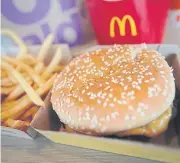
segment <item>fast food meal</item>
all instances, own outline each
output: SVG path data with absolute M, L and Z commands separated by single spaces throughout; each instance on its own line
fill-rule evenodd
M 51 48 L 54 37 L 52 34 L 48 36 L 42 45 L 39 52 L 36 57 L 30 52 L 27 47 L 23 42 L 14 32 L 5 29 L 1 29 L 1 34 L 7 35 L 11 37 L 16 43 L 19 47 L 20 51 L 15 57 L 11 57 L 7 55 L 1 56 L 1 108 L 2 106 L 1 113 L 1 122 L 2 126 L 4 126 L 26 131 L 39 108 L 44 105 L 44 99 L 51 89 L 54 81 L 57 75 L 63 68 L 63 66 L 59 64 L 61 60 L 62 56 L 60 47 L 57 47 L 57 49 L 52 59 L 48 65 L 45 64 L 44 60 L 48 53 L 50 48 Z
M 66 126 L 66 131 L 84 134 L 101 136 L 114 135 L 123 136 L 140 135 L 150 137 L 154 137 L 162 133 L 167 129 L 172 113 L 173 101 L 175 97 L 175 84 L 172 69 L 168 64 L 163 56 L 156 51 L 147 49 L 144 45 L 115 45 L 108 48 L 104 48 L 90 51 L 73 59 L 58 75 L 54 83 L 51 94 L 52 107 L 57 114 L 59 118 Z

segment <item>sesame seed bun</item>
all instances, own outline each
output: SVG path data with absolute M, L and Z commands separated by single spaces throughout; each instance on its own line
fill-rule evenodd
M 171 69 L 163 57 L 157 51 L 149 50 L 143 46 L 121 45 L 115 45 L 110 48 L 97 49 L 81 55 L 73 59 L 58 76 L 54 83 L 52 91 L 51 101 L 54 109 L 62 122 L 66 124 L 75 131 L 94 135 L 98 134 L 103 135 L 118 133 L 140 127 L 148 124 L 159 117 L 168 110 L 172 103 L 175 95 L 175 84 Z

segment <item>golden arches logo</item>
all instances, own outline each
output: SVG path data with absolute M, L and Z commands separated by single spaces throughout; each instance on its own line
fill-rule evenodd
M 126 28 L 125 26 L 128 19 L 131 28 L 131 32 L 132 36 L 137 36 L 137 30 L 135 22 L 133 18 L 129 15 L 125 15 L 122 19 L 122 21 L 120 18 L 116 16 L 111 19 L 110 24 L 110 35 L 111 37 L 115 37 L 115 23 L 117 22 L 119 28 L 119 32 L 121 36 L 125 36 L 126 34 L 125 28 Z

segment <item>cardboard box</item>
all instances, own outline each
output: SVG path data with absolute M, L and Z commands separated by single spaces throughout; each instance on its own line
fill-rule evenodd
M 79 147 L 97 150 L 119 154 L 130 156 L 138 157 L 148 159 L 159 161 L 172 162 L 180 162 L 180 151 L 177 143 L 177 139 L 176 135 L 172 131 L 171 135 L 173 135 L 169 144 L 167 146 L 165 139 L 165 134 L 160 135 L 149 142 L 144 142 L 128 140 L 123 140 L 119 138 L 115 138 L 96 137 L 72 133 L 68 133 L 59 131 L 60 127 L 62 124 L 56 114 L 53 110 L 50 101 L 50 94 L 48 94 L 46 106 L 41 108 L 37 114 L 32 124 L 31 124 L 34 129 L 52 141 L 58 143 Z M 148 45 L 148 48 L 157 50 L 166 57 L 170 56 L 172 54 L 180 54 L 180 48 L 175 45 L 161 45 L 155 44 L 153 45 Z M 76 56 L 86 51 L 98 48 L 98 46 L 87 49 L 82 49 L 77 53 L 71 55 Z
M 1 127 L 1 134 L 4 135 L 9 136 L 13 136 L 28 139 L 34 139 L 37 135 L 37 131 L 35 130 L 30 126 L 27 130 L 26 132 L 15 129 L 10 128 L 2 126 Z M 45 59 L 45 63 L 48 64 L 48 63 L 53 56 L 54 56 L 57 46 L 60 46 L 62 50 L 62 63 L 64 64 L 68 63 L 71 59 L 72 57 L 69 48 L 70 47 L 66 44 L 60 44 L 58 45 L 53 45 L 48 54 L 46 58 Z M 9 51 L 3 51 L 5 52 L 1 54 L 2 56 L 6 55 L 11 56 L 13 57 L 17 55 L 19 49 L 16 47 L 11 48 L 11 46 L 9 49 L 5 49 Z M 33 55 L 37 55 L 41 46 L 39 45 L 29 46 L 29 51 L 32 52 Z M 31 123 L 33 123 L 34 119 L 33 119 Z

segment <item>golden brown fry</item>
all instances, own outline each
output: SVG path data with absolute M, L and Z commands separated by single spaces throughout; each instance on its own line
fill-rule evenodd
M 2 111 L 3 111 L 13 108 L 18 102 L 18 100 L 14 100 L 16 101 L 12 101 L 4 102 L 2 104 Z
M 6 70 L 2 69 L 1 70 L 1 78 L 4 78 L 8 76 L 8 74 Z
M 45 105 L 44 104 L 44 103 L 40 97 L 33 89 L 23 77 L 23 76 L 10 65 L 8 63 L 2 62 L 1 65 L 2 63 L 2 68 L 3 66 L 6 70 L 7 68 L 7 71 L 11 72 L 11 73 L 16 79 L 20 84 L 21 86 L 27 94 L 28 96 L 33 102 L 34 103 L 39 106 Z
M 18 55 L 18 57 L 24 56 L 24 53 L 25 55 L 28 51 L 28 48 L 27 47 L 24 43 L 20 38 L 21 37 L 18 37 L 16 33 L 7 29 L 1 29 L 1 32 L 2 34 L 10 36 L 17 44 L 19 47 L 20 51 Z
M 41 47 L 40 50 L 40 51 L 38 55 L 38 59 L 39 61 L 43 61 L 49 50 L 53 43 L 54 37 L 54 35 L 53 34 L 49 34 L 44 41 L 44 42 Z
M 8 119 L 3 123 L 4 126 L 12 128 L 17 129 L 24 131 L 26 131 L 30 125 L 30 123 L 25 121 L 10 119 L 12 118 Z
M 32 118 L 29 118 L 25 120 L 24 121 L 30 124 L 32 120 Z
M 45 40 L 42 46 L 41 45 L 40 51 L 38 55 L 38 61 L 43 62 L 45 57 L 47 54 L 53 43 L 54 37 L 54 35 L 53 34 L 49 34 Z M 35 68 L 35 72 L 37 72 L 39 74 L 43 72 L 44 66 L 43 68 L 44 64 L 43 63 L 39 63 L 35 66 L 34 70 Z
M 3 94 L 7 95 L 11 93 L 15 88 L 15 86 L 11 86 L 13 87 L 1 87 L 1 94 Z
M 12 82 L 9 78 L 10 77 L 5 77 L 7 78 L 2 78 L 1 81 L 1 86 L 6 87 L 10 87 L 15 86 L 15 83 Z
M 21 66 L 17 66 L 16 69 L 17 71 L 22 73 L 23 72 L 24 72 L 23 68 Z
M 6 101 L 17 99 L 19 97 L 24 93 L 25 93 L 23 87 L 22 89 L 21 85 L 17 85 L 19 86 L 15 86 L 17 87 L 12 90 L 14 91 L 11 91 L 5 100 Z M 27 81 L 31 86 L 33 83 L 30 79 L 29 81 Z
M 33 89 L 37 90 L 36 89 L 40 87 L 38 85 L 34 83 L 33 85 Z
M 54 73 L 59 72 L 63 70 L 64 66 L 58 65 L 53 69 L 52 73 Z
M 31 66 L 35 65 L 37 62 L 37 61 L 32 55 L 28 54 L 20 58 L 17 59 L 25 64 L 27 64 Z
M 9 80 L 13 82 L 14 84 L 18 84 L 17 80 L 13 77 L 15 76 L 10 75 L 12 74 L 8 72 L 8 76 Z
M 64 67 L 59 65 L 61 58 L 61 50 L 62 49 L 58 48 L 56 54 L 52 59 L 48 66 L 46 66 L 45 60 L 48 53 L 51 47 L 53 42 L 54 36 L 53 34 L 48 35 L 41 47 L 37 58 L 30 53 L 28 53 L 28 48 L 18 36 L 14 33 L 9 30 L 4 30 L 3 28 L 2 33 L 11 36 L 18 45 L 20 47 L 20 51 L 17 57 L 13 58 L 5 56 L 6 57 L 2 57 L 1 72 L 1 92 L 4 97 L 1 103 L 2 108 L 1 115 L 1 121 L 2 125 L 16 129 L 26 131 L 38 110 L 39 106 L 45 105 L 43 100 L 52 87 L 55 79 L 57 75 L 56 73 L 61 71 Z
M 16 106 L 15 105 L 12 109 L 2 112 L 1 116 L 1 120 L 4 121 L 9 118 L 17 119 L 20 116 L 25 112 L 32 103 L 32 102 L 26 94 L 25 96 L 21 98 L 21 99 Z M 57 75 L 58 74 L 54 74 L 48 81 L 39 88 L 36 91 L 39 96 L 43 96 L 45 94 L 51 89 L 55 79 Z
M 51 73 L 55 67 L 59 64 L 62 58 L 61 48 L 59 47 L 58 47 L 56 52 L 53 58 L 50 63 L 47 67 L 46 72 Z
M 25 64 L 21 62 L 17 59 L 13 59 L 7 56 L 6 56 L 2 58 L 4 59 L 2 60 L 4 60 L 10 63 L 10 64 L 14 63 L 18 66 L 21 66 L 29 75 L 34 81 L 36 83 L 40 86 L 42 84 L 46 82 L 41 78 L 40 77 L 37 73 L 36 75 L 36 71 L 35 73 L 34 71 L 30 66 Z
M 29 108 L 22 116 L 20 119 L 25 121 L 26 120 L 30 117 L 35 117 L 33 116 L 37 113 L 38 109 L 38 106 L 34 106 L 30 108 Z
M 43 74 L 42 75 L 43 78 L 46 79 L 50 76 L 53 70 L 59 63 L 62 58 L 61 49 L 62 48 L 58 47 L 56 52 L 53 58 L 48 66 L 45 70 Z
M 44 63 L 40 62 L 38 62 L 34 69 L 34 70 L 37 74 L 41 74 L 44 70 L 45 68 Z

